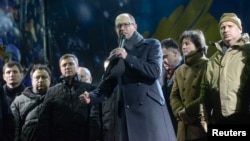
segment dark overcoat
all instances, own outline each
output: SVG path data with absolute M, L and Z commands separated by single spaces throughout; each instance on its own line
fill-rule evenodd
M 0 87 L 0 141 L 14 141 L 15 129 L 15 122 L 14 117 L 11 111 L 10 106 L 10 99 L 4 93 L 4 91 L 2 87 Z
M 117 73 L 116 73 L 111 69 L 107 69 L 106 73 L 103 78 L 103 80 L 95 91 L 90 92 L 91 102 L 94 103 L 98 102 L 100 97 L 107 96 L 108 98 L 117 84 L 119 86 L 122 100 L 121 109 L 120 115 L 121 113 L 122 141 L 175 141 L 176 137 L 174 131 L 169 114 L 168 110 L 167 110 L 165 101 L 159 80 L 161 74 L 162 66 L 162 55 L 161 46 L 159 41 L 155 39 L 143 39 L 141 42 L 134 46 L 131 50 L 127 50 L 128 54 L 126 58 L 121 63 L 117 70 L 123 69 L 121 76 L 117 77 Z M 111 68 L 112 62 L 108 68 Z M 121 60 L 117 61 L 120 62 Z

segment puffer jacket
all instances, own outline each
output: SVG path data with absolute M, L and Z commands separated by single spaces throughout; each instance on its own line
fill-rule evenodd
M 35 134 L 38 121 L 39 113 L 39 112 L 41 109 L 41 105 L 45 95 L 34 94 L 32 91 L 32 87 L 27 87 L 22 93 L 21 95 L 17 96 L 11 105 L 11 109 L 15 118 L 16 125 L 15 128 L 15 141 L 31 141 L 35 140 Z

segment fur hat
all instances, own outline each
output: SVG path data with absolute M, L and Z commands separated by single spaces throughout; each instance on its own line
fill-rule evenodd
M 242 28 L 241 21 L 237 16 L 235 13 L 225 13 L 221 16 L 219 24 L 219 28 L 223 22 L 229 21 L 235 23 L 241 30 Z

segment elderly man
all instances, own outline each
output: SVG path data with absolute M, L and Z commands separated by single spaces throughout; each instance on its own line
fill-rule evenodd
M 85 67 L 78 67 L 77 73 L 81 76 L 81 79 L 83 82 L 92 83 L 92 77 L 91 73 L 89 69 Z

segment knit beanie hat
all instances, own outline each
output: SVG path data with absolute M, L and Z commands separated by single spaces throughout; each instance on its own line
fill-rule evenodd
M 225 13 L 221 16 L 219 24 L 219 28 L 223 22 L 229 21 L 235 23 L 241 30 L 242 28 L 241 21 L 237 16 L 235 13 Z

